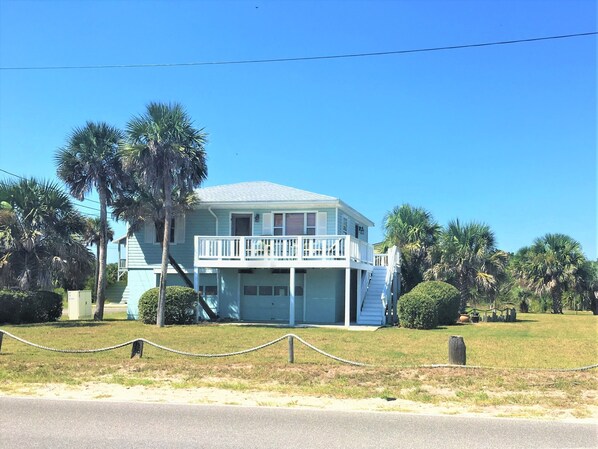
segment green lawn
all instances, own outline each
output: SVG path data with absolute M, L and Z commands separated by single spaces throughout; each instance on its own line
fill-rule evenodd
M 594 413 L 598 388 L 596 370 L 577 372 L 534 371 L 520 368 L 572 368 L 598 363 L 597 332 L 598 318 L 585 313 L 558 316 L 549 314 L 520 314 L 516 323 L 486 323 L 453 326 L 430 331 L 387 328 L 372 332 L 360 332 L 323 328 L 288 329 L 263 326 L 205 325 L 157 327 L 112 318 L 104 322 L 62 322 L 38 325 L 2 326 L 5 330 L 23 338 L 46 346 L 74 349 L 103 347 L 142 337 L 162 345 L 189 352 L 216 353 L 236 351 L 259 345 L 291 331 L 325 351 L 346 359 L 367 363 L 368 367 L 347 366 L 324 357 L 295 342 L 296 364 L 287 364 L 287 343 L 282 342 L 261 351 L 231 358 L 208 359 L 183 357 L 146 346 L 142 359 L 129 359 L 130 347 L 93 355 L 73 355 L 41 351 L 5 337 L 0 356 L 0 390 L 9 391 L 17 385 L 33 383 L 62 383 L 79 384 L 90 381 L 134 385 L 183 387 L 206 386 L 248 391 L 270 391 L 301 395 L 322 395 L 341 398 L 393 397 L 434 404 L 450 402 L 472 407 L 514 405 L 572 410 L 575 416 L 588 416 Z M 450 335 L 461 335 L 467 345 L 467 364 L 498 368 L 491 369 L 415 368 L 420 365 L 447 363 L 448 341 Z

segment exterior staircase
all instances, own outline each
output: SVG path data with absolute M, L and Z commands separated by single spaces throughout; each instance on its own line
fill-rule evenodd
M 375 266 L 373 270 L 361 311 L 358 317 L 357 324 L 360 325 L 370 325 L 379 326 L 384 325 L 386 321 L 384 308 L 381 297 L 385 287 L 385 281 L 387 270 L 387 266 Z

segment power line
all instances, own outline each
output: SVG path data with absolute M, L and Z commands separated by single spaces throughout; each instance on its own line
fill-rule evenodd
M 27 178 L 25 178 L 23 177 L 18 175 L 5 170 L 0 168 L 0 171 L 5 173 L 14 177 L 16 177 L 23 180 Z
M 22 180 L 25 180 L 26 178 L 8 171 L 0 168 L 0 172 L 3 172 L 14 177 L 18 178 Z M 77 204 L 78 207 L 81 207 L 93 210 L 94 211 L 99 212 L 99 209 L 81 204 Z M 89 201 L 94 203 L 101 204 L 97 201 L 89 199 L 79 200 L 75 198 L 75 200 L 80 202 L 85 201 Z
M 596 35 L 598 32 L 591 32 L 549 36 L 503 41 L 488 42 L 482 43 L 413 49 L 389 51 L 364 53 L 357 53 L 315 56 L 259 59 L 240 60 L 224 61 L 210 61 L 178 63 L 171 63 L 104 65 L 60 66 L 32 66 L 10 67 L 0 67 L 0 70 L 69 70 L 92 69 L 112 69 L 135 68 L 180 67 L 216 65 L 230 65 L 247 64 L 270 63 L 335 59 L 381 56 L 415 53 L 454 50 L 461 49 L 525 43 Z

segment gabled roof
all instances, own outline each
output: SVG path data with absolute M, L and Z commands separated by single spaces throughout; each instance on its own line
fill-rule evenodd
M 196 190 L 200 203 L 200 207 L 204 206 L 244 207 L 265 207 L 275 204 L 279 206 L 292 205 L 299 207 L 319 206 L 324 207 L 337 207 L 354 216 L 368 226 L 374 226 L 373 222 L 349 206 L 341 200 L 331 196 L 319 194 L 265 181 L 246 182 L 202 188 Z

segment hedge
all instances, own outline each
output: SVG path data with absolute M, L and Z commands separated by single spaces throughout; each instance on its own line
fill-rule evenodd
M 451 325 L 455 323 L 459 316 L 460 300 L 460 293 L 458 289 L 448 283 L 440 281 L 427 281 L 419 284 L 414 287 L 412 291 L 422 293 L 430 297 L 436 302 L 438 315 L 438 325 Z
M 198 293 L 189 287 L 169 286 L 166 290 L 165 317 L 165 324 L 190 324 L 194 322 L 195 318 L 195 307 L 198 297 Z M 159 288 L 152 288 L 144 293 L 139 300 L 139 319 L 145 324 L 156 324 Z
M 62 297 L 54 292 L 44 291 L 30 291 L 30 292 L 14 290 L 0 290 L 0 323 L 17 324 L 46 322 L 51 321 L 56 321 L 62 316 Z
M 431 329 L 436 327 L 438 323 L 438 315 L 436 302 L 426 294 L 419 292 L 412 291 L 400 297 L 398 304 L 398 308 L 399 320 L 401 327 L 419 329 Z

